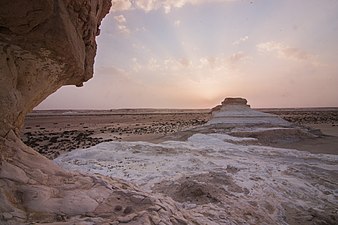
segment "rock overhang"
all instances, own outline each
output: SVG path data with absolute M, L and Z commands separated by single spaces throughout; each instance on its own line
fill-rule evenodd
M 21 0 L 12 1 L 4 0 L 0 4 L 0 88 L 0 118 L 0 136 L 5 137 L 11 129 L 17 134 L 23 123 L 25 115 L 48 96 L 64 85 L 73 85 L 80 86 L 92 77 L 94 60 L 96 52 L 96 43 L 95 38 L 99 33 L 99 27 L 103 18 L 109 11 L 111 4 L 111 0 L 64 0 L 60 1 L 46 0 L 33 0 L 29 1 Z

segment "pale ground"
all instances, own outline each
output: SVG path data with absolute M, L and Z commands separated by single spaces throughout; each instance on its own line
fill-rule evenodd
M 279 115 L 292 121 L 312 128 L 310 134 L 305 134 L 296 129 L 275 127 L 233 127 L 225 129 L 209 128 L 202 126 L 209 118 L 210 114 L 198 111 L 190 112 L 146 112 L 138 113 L 128 111 L 129 114 L 99 113 L 63 112 L 31 115 L 27 119 L 23 135 L 24 140 L 49 157 L 66 170 L 73 170 L 91 174 L 100 174 L 135 184 L 142 190 L 148 193 L 172 198 L 181 207 L 195 215 L 199 214 L 207 224 L 304 224 L 309 225 L 322 224 L 335 225 L 338 220 L 338 155 L 337 146 L 338 110 L 322 111 L 313 111 L 278 111 Z M 319 132 L 316 128 L 321 128 L 324 135 Z M 86 149 L 69 150 L 82 147 Z
M 307 110 L 305 109 L 301 110 L 289 111 L 283 110 L 278 112 L 274 111 L 269 111 L 267 112 L 275 113 L 294 123 L 298 124 L 315 129 L 319 129 L 324 135 L 323 137 L 315 139 L 308 139 L 297 142 L 280 144 L 274 146 L 278 147 L 291 148 L 308 151 L 314 153 L 338 154 L 338 108 L 329 108 L 327 109 L 315 109 Z
M 87 149 L 79 149 L 62 155 L 54 160 L 57 164 L 66 169 L 91 174 L 100 174 L 124 180 L 137 185 L 144 191 L 155 194 L 162 194 L 170 197 L 192 214 L 200 213 L 208 220 L 207 224 L 288 224 L 292 225 L 301 224 L 325 224 L 330 225 L 337 224 L 338 218 L 338 195 L 337 191 L 338 183 L 338 155 L 320 154 L 312 154 L 305 151 L 277 148 L 249 143 L 257 140 L 245 137 L 236 137 L 222 133 L 211 133 L 207 134 L 195 133 L 184 141 L 166 141 L 156 144 L 148 142 L 113 142 L 101 143 Z M 276 130 L 268 127 L 267 132 Z M 262 128 L 260 132 L 267 131 Z
M 79 148 L 87 148 L 102 142 L 111 141 L 148 141 L 156 139 L 175 132 L 203 124 L 209 119 L 210 114 L 206 113 L 207 110 L 152 110 L 148 111 L 140 110 L 120 110 L 112 112 L 108 111 L 42 111 L 31 114 L 27 116 L 22 134 L 23 141 L 29 146 L 51 159 L 56 157 L 63 152 Z
M 162 110 L 156 109 L 136 109 L 132 110 L 92 111 L 40 111 L 32 113 L 28 115 L 25 122 L 25 126 L 22 132 L 22 137 L 25 143 L 49 158 L 52 159 L 58 156 L 59 154 L 79 148 L 87 148 L 102 142 L 111 141 L 149 141 L 157 143 L 163 140 L 166 140 L 168 135 L 172 135 L 179 131 L 189 129 L 203 124 L 208 121 L 211 115 L 208 110 L 174 110 L 166 109 Z M 264 112 L 275 113 L 292 122 L 311 127 L 315 129 L 320 129 L 322 133 L 329 136 L 318 139 L 311 139 L 290 143 L 278 143 L 270 144 L 276 147 L 295 148 L 299 150 L 305 150 L 315 153 L 319 153 L 338 154 L 338 112 L 338 108 L 331 108 L 327 109 L 263 109 Z M 185 134 L 188 137 L 192 134 Z

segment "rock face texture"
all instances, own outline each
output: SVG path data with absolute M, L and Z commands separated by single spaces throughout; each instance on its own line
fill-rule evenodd
M 75 85 L 79 86 L 93 76 L 93 66 L 96 49 L 95 37 L 99 34 L 99 26 L 103 18 L 109 11 L 111 4 L 111 0 L 1 0 L 0 5 L 0 225 L 34 224 L 118 224 L 122 223 L 137 224 L 186 224 L 194 219 L 181 208 L 172 199 L 163 197 L 153 197 L 124 182 L 97 175 L 88 175 L 67 172 L 56 165 L 27 146 L 23 144 L 18 135 L 26 113 L 48 96 L 63 85 Z
M 79 86 L 93 76 L 93 66 L 96 49 L 95 37 L 99 34 L 99 26 L 103 18 L 109 11 L 111 4 L 109 0 L 33 0 L 29 1 L 23 0 L 12 1 L 8 0 L 1 0 L 0 5 L 0 93 L 1 98 L 0 105 L 0 136 L 4 137 L 11 129 L 16 133 L 21 126 L 26 113 L 63 85 L 75 85 Z
M 8 137 L 2 145 L 10 155 L 10 159 L 1 161 L 0 180 L 0 225 L 36 224 L 43 224 L 121 224 L 157 224 L 161 221 L 165 224 L 187 224 L 195 219 L 174 201 L 167 197 L 161 197 L 140 191 L 134 186 L 125 182 L 98 175 L 92 175 L 67 172 L 37 153 L 32 149 L 26 146 L 11 132 Z
M 263 145 L 258 139 L 250 137 L 249 130 L 246 137 L 237 137 L 232 134 L 232 128 L 219 130 L 224 133 L 215 133 L 215 129 L 207 130 L 203 133 L 195 133 L 184 141 L 168 141 L 157 144 L 146 142 L 105 142 L 87 149 L 78 149 L 58 157 L 54 161 L 67 170 L 72 170 L 117 177 L 135 183 L 142 189 L 151 190 L 153 196 L 161 193 L 171 197 L 176 203 L 180 215 L 184 214 L 190 224 L 224 225 L 235 224 L 241 225 L 272 224 L 277 225 L 296 224 L 313 225 L 326 224 L 330 225 L 337 224 L 338 216 L 336 212 L 338 203 L 335 192 L 337 181 L 338 171 L 337 167 L 338 155 L 323 155 L 288 149 L 275 148 Z
M 225 98 L 221 106 L 216 106 L 213 111 L 211 120 L 208 121 L 207 125 L 235 126 L 250 126 L 254 125 L 275 126 L 288 127 L 292 125 L 288 122 L 282 119 L 276 115 L 265 113 L 254 110 L 251 109 L 249 105 L 247 105 L 247 100 L 242 98 Z
M 111 0 L 18 0 L 14 1 L 2 0 L 0 4 L 0 160 L 0 224 L 21 224 L 42 223 L 79 224 L 83 223 L 100 224 L 108 221 L 117 224 L 121 222 L 140 221 L 136 224 L 146 224 L 157 218 L 173 223 L 185 219 L 177 213 L 175 218 L 171 215 L 173 204 L 162 203 L 138 191 L 133 186 L 106 178 L 66 172 L 22 143 L 18 136 L 18 132 L 22 125 L 26 113 L 48 96 L 63 85 L 80 85 L 92 77 L 94 59 L 96 52 L 96 45 L 95 38 L 99 33 L 99 26 L 103 18 L 109 11 L 111 4 Z

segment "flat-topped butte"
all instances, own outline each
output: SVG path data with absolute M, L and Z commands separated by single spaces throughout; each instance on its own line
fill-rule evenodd
M 247 104 L 247 100 L 243 98 L 225 98 L 221 106 L 215 107 L 212 114 L 212 118 L 208 121 L 207 125 L 211 125 L 234 126 L 261 125 L 268 126 L 277 126 L 288 127 L 292 126 L 292 124 L 276 115 L 262 112 L 251 109 L 249 104 Z M 219 108 L 219 110 L 216 109 Z

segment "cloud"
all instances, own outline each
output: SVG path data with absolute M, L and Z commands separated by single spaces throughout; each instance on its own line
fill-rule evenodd
M 121 11 L 130 9 L 137 8 L 141 9 L 147 12 L 154 10 L 163 9 L 166 13 L 170 13 L 173 8 L 180 8 L 187 4 L 194 5 L 217 2 L 228 2 L 237 1 L 235 0 L 159 0 L 138 0 L 134 1 L 126 0 L 112 0 L 112 11 Z
M 99 67 L 95 68 L 95 72 L 100 79 L 103 78 L 100 76 L 117 76 L 124 77 L 125 80 L 129 80 L 130 79 L 128 74 L 127 73 L 124 69 L 118 68 L 113 66 L 107 67 L 101 66 L 97 66 Z
M 270 52 L 275 51 L 279 53 L 281 53 L 283 50 L 284 49 L 288 47 L 282 43 L 278 42 L 271 41 L 269 42 L 261 43 L 257 45 L 258 50 L 262 52 Z
M 320 65 L 321 63 L 316 59 L 315 55 L 309 53 L 299 48 L 291 47 L 283 43 L 279 42 L 270 41 L 270 42 L 261 43 L 256 46 L 257 48 L 260 52 L 273 53 L 277 55 L 278 57 L 287 59 L 297 61 L 307 62 L 314 65 Z
M 192 65 L 192 61 L 186 58 L 175 59 L 173 58 L 168 58 L 164 60 L 163 61 L 163 70 L 168 72 L 171 73 L 179 71 L 184 71 L 188 69 Z
M 161 3 L 159 1 L 155 0 L 137 0 L 139 1 L 135 1 L 136 6 L 141 9 L 142 9 L 147 12 L 152 10 L 157 9 L 161 6 Z
M 123 11 L 131 9 L 132 5 L 132 4 L 130 0 L 112 0 L 112 4 L 111 11 L 115 12 L 118 11 Z
M 183 7 L 183 6 L 188 4 L 195 5 L 207 3 L 218 2 L 226 2 L 235 1 L 233 0 L 165 0 L 164 2 L 163 0 L 161 7 L 163 7 L 166 13 L 169 13 L 172 9 L 173 8 L 179 8 Z
M 142 27 L 138 27 L 134 30 L 138 32 L 144 32 L 148 30 L 143 26 Z
M 242 37 L 238 40 L 233 42 L 233 45 L 238 45 L 242 43 L 247 41 L 249 38 L 248 36 L 243 36 L 245 37 Z
M 180 20 L 176 20 L 174 23 L 175 26 L 178 27 L 180 26 L 181 22 Z
M 235 64 L 247 59 L 248 57 L 248 55 L 240 51 L 238 52 L 233 54 L 229 57 L 228 62 L 232 64 Z
M 117 27 L 120 33 L 125 34 L 130 34 L 130 30 L 124 25 L 118 25 Z
M 157 59 L 153 58 L 150 58 L 148 62 L 148 69 L 152 71 L 155 71 L 159 69 L 160 67 L 160 65 Z
M 180 62 L 182 66 L 186 67 L 190 66 L 192 62 L 186 58 L 182 58 L 178 60 Z
M 210 56 L 198 56 L 194 55 L 191 57 L 179 57 L 157 58 L 151 57 L 147 59 L 139 58 L 131 58 L 132 72 L 135 72 L 134 77 L 140 77 L 140 82 L 147 84 L 151 83 L 152 87 L 159 87 L 159 95 L 163 96 L 163 92 L 166 92 L 165 88 L 167 88 L 169 95 L 172 96 L 177 93 L 182 93 L 186 96 L 190 93 L 192 98 L 213 99 L 221 96 L 228 81 L 241 72 L 241 63 L 245 61 L 248 57 L 244 52 L 238 52 L 226 56 L 221 54 Z
M 125 24 L 126 24 L 126 18 L 122 15 L 117 15 L 119 16 L 114 16 L 114 18 L 117 23 L 117 29 L 118 29 L 120 33 L 125 34 L 130 34 L 130 30 L 128 28 Z
M 139 62 L 136 58 L 132 59 L 133 66 L 133 70 L 137 72 L 143 71 L 162 72 L 165 74 L 192 74 L 203 73 L 208 74 L 209 72 L 226 71 L 230 69 L 235 69 L 236 65 L 244 61 L 248 58 L 247 54 L 242 52 L 238 52 L 228 56 L 202 56 L 194 59 L 184 58 L 173 58 L 159 59 L 151 58 L 143 63 Z
M 126 23 L 126 18 L 122 15 L 117 15 L 119 16 L 114 16 L 114 18 L 117 22 L 118 23 L 122 24 L 120 23 Z

